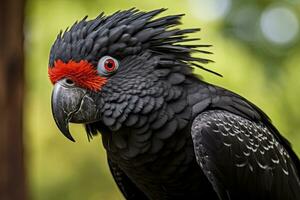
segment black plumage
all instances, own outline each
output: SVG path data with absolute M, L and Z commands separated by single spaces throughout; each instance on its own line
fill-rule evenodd
M 197 38 L 187 38 L 187 34 L 195 32 L 200 29 L 178 29 L 182 15 L 176 15 L 153 18 L 166 9 L 143 12 L 133 9 L 125 11 L 120 11 L 107 17 L 102 14 L 95 19 L 89 21 L 85 18 L 64 32 L 59 34 L 51 49 L 49 67 L 55 69 L 55 61 L 60 60 L 66 63 L 71 60 L 76 61 L 87 60 L 96 70 L 99 59 L 107 55 L 114 57 L 119 61 L 119 68 L 115 73 L 107 77 L 107 81 L 100 91 L 92 91 L 84 89 L 84 99 L 89 99 L 89 107 L 82 99 L 78 105 L 78 109 L 69 113 L 67 122 L 76 122 L 76 113 L 93 113 L 93 117 L 80 117 L 80 123 L 84 123 L 89 139 L 100 131 L 107 154 L 110 169 L 117 184 L 126 199 L 134 200 L 153 199 L 274 199 L 300 199 L 300 162 L 289 143 L 272 124 L 266 114 L 249 101 L 230 91 L 203 81 L 192 72 L 192 65 L 211 72 L 202 65 L 211 62 L 211 60 L 194 56 L 198 53 L 211 53 L 202 49 L 210 45 L 194 45 L 185 42 L 197 40 Z M 54 93 L 52 101 L 61 101 Z M 58 125 L 55 109 L 53 105 L 53 113 Z M 68 108 L 59 108 L 66 112 Z

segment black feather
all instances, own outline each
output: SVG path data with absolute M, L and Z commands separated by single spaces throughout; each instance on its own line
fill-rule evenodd
M 118 62 L 118 69 L 108 75 L 99 75 L 105 82 L 98 91 L 85 90 L 84 97 L 94 102 L 94 114 L 90 116 L 91 106 L 82 101 L 77 111 L 72 113 L 71 123 L 82 112 L 88 107 L 87 117 L 80 115 L 80 122 L 84 123 L 89 140 L 99 132 L 102 138 L 111 171 L 116 182 L 126 199 L 136 200 L 157 199 L 209 199 L 213 200 L 226 199 L 236 200 L 241 199 L 249 200 L 254 199 L 299 199 L 300 183 L 299 179 L 300 169 L 300 162 L 289 143 L 275 128 L 266 114 L 246 99 L 228 90 L 206 83 L 193 73 L 193 68 L 196 67 L 219 76 L 222 75 L 202 66 L 213 61 L 200 55 L 211 54 L 206 48 L 212 45 L 189 43 L 199 39 L 188 36 L 201 29 L 178 29 L 182 15 L 157 16 L 167 9 L 160 9 L 144 13 L 134 8 L 106 16 L 102 13 L 97 18 L 90 20 L 82 19 L 64 32 L 59 34 L 51 49 L 49 67 L 54 67 L 57 60 L 78 62 L 82 60 L 88 61 L 92 66 L 97 67 L 99 59 L 106 55 L 114 57 Z
M 137 54 L 144 50 L 150 50 L 159 54 L 173 54 L 175 60 L 189 62 L 193 61 L 203 63 L 211 62 L 211 60 L 200 58 L 196 58 L 192 56 L 193 51 L 208 54 L 211 52 L 197 48 L 209 47 L 211 45 L 188 45 L 183 43 L 198 40 L 198 38 L 187 38 L 188 34 L 199 31 L 201 29 L 185 29 L 171 28 L 178 25 L 183 14 L 179 15 L 174 15 L 153 19 L 157 15 L 165 11 L 167 9 L 159 9 L 148 12 L 142 12 L 134 8 L 123 11 L 119 11 L 110 16 L 104 16 L 104 12 L 94 19 L 87 21 L 85 16 L 81 21 L 74 23 L 70 29 L 66 29 L 64 33 L 60 33 L 51 49 L 50 55 L 49 66 L 52 67 L 55 61 L 59 59 L 66 62 L 72 59 L 76 61 L 87 60 L 93 64 L 97 62 L 100 57 L 106 54 L 114 55 L 115 53 L 118 57 L 121 55 L 125 56 Z M 221 75 L 195 63 L 194 65 L 204 70 L 220 76 Z M 78 41 L 85 41 L 79 43 Z

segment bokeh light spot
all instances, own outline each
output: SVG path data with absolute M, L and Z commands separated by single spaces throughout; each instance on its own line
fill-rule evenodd
M 293 41 L 296 37 L 298 33 L 299 29 L 299 23 L 297 18 L 294 12 L 289 9 L 285 7 L 272 7 L 267 9 L 262 13 L 262 15 L 260 21 L 260 26 L 263 34 L 266 39 L 273 43 L 279 44 L 280 45 L 284 45 L 289 43 Z
M 222 18 L 227 14 L 230 9 L 231 5 L 231 0 L 208 0 L 210 1 L 204 0 L 190 0 L 190 4 L 191 10 L 194 15 L 201 20 L 206 21 L 213 21 L 218 20 Z

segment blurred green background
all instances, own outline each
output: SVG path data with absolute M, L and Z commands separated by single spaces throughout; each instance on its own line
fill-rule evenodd
M 134 7 L 144 10 L 149 10 L 164 7 L 169 9 L 162 15 L 185 13 L 182 27 L 200 27 L 202 31 L 193 35 L 201 38 L 201 43 L 214 45 L 210 49 L 214 54 L 207 57 L 216 61 L 207 67 L 223 74 L 224 78 L 217 77 L 203 71 L 197 71 L 208 81 L 230 89 L 244 96 L 262 108 L 271 118 L 282 134 L 290 140 L 296 152 L 300 156 L 300 110 L 299 106 L 300 94 L 300 55 L 299 34 L 300 0 L 245 0 L 241 1 L 235 0 L 144 0 L 112 0 L 108 1 L 100 0 L 85 1 L 81 0 L 27 0 L 26 11 L 25 36 L 26 60 L 26 77 L 25 128 L 25 139 L 28 180 L 31 198 L 37 200 L 59 200 L 96 199 L 114 200 L 123 199 L 112 179 L 107 166 L 105 153 L 99 135 L 89 143 L 81 125 L 71 125 L 71 131 L 76 139 L 76 143 L 70 142 L 59 133 L 52 118 L 50 104 L 50 98 L 52 87 L 48 79 L 47 70 L 49 50 L 59 31 L 69 26 L 86 15 L 91 19 L 103 11 L 107 14 L 120 10 Z

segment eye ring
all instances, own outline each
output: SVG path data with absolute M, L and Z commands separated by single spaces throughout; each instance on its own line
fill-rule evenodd
M 97 70 L 100 75 L 102 75 L 107 76 L 112 74 L 117 70 L 119 66 L 119 62 L 114 58 L 110 56 L 103 56 L 98 62 L 97 66 Z

